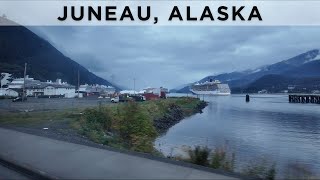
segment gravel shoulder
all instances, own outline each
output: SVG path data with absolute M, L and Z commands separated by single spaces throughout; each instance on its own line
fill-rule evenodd
M 71 127 L 72 118 L 65 118 L 66 114 L 76 114 L 82 112 L 86 108 L 95 107 L 99 105 L 112 105 L 109 99 L 88 98 L 76 99 L 64 99 L 66 98 L 48 99 L 28 98 L 27 102 L 12 102 L 10 99 L 0 100 L 0 127 L 14 130 L 26 133 L 69 142 L 91 146 L 100 146 L 81 135 Z
M 44 123 L 28 125 L 0 125 L 0 127 L 10 129 L 17 131 L 35 135 L 63 141 L 79 144 L 96 147 L 99 146 L 103 146 L 93 142 L 86 137 L 81 135 L 75 130 L 71 127 L 70 126 L 71 120 L 61 120 L 57 121 L 53 120 Z

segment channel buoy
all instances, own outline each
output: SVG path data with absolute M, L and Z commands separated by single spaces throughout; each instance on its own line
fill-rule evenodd
M 250 102 L 250 97 L 247 93 L 246 98 L 246 102 Z

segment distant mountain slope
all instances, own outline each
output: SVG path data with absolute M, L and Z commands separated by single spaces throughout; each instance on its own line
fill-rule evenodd
M 185 87 L 190 87 L 188 86 L 192 84 L 184 84 L 179 86 L 178 86 L 172 89 L 170 89 L 170 93 L 179 93 L 180 90 Z
M 267 90 L 270 93 L 278 93 L 284 90 L 287 90 L 288 86 L 292 86 L 295 88 L 290 92 L 306 92 L 310 93 L 314 90 L 319 90 L 320 88 L 320 76 L 314 77 L 292 77 L 281 75 L 276 75 L 272 74 L 274 75 L 265 75 L 249 85 L 244 91 L 245 92 L 251 93 L 255 93 L 263 89 Z
M 299 67 L 293 68 L 289 70 L 282 73 L 280 73 L 288 76 L 299 77 L 303 76 L 304 77 L 320 77 L 320 60 L 315 60 L 304 64 Z
M 70 83 L 70 84 L 77 85 L 78 79 L 78 69 L 79 71 L 81 84 L 85 83 L 92 84 L 97 84 L 112 85 L 110 82 L 88 71 L 87 69 L 71 59 L 65 56 L 55 48 L 48 42 L 38 36 L 26 28 L 21 26 L 0 26 L 0 72 L 5 72 L 12 73 L 16 77 L 23 77 L 24 62 L 28 63 L 27 74 L 36 79 L 43 80 L 54 80 L 59 78 Z
M 200 80 L 199 82 L 203 82 L 211 79 L 215 79 L 219 80 L 224 83 L 228 83 L 231 88 L 233 92 L 238 92 L 248 88 L 250 84 L 263 77 L 267 75 L 281 75 L 281 77 L 298 77 L 296 76 L 303 77 L 320 77 L 320 51 L 317 49 L 312 50 L 294 57 L 271 65 L 267 65 L 256 69 L 239 72 L 225 73 L 214 76 L 208 76 Z M 185 87 L 177 91 L 180 92 L 185 92 L 189 91 L 189 87 Z M 262 81 L 265 79 L 261 79 L 258 81 Z

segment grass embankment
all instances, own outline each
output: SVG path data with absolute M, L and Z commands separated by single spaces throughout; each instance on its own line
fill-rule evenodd
M 102 106 L 95 108 L 89 108 L 85 110 L 81 116 L 80 116 L 73 122 L 72 127 L 78 130 L 82 134 L 88 137 L 95 142 L 98 143 L 120 148 L 128 149 L 136 151 L 150 153 L 154 152 L 153 143 L 159 132 L 161 132 L 159 128 L 161 127 L 161 130 L 168 128 L 182 119 L 195 113 L 199 112 L 199 108 L 202 108 L 207 104 L 195 98 L 170 98 L 168 99 L 163 99 L 138 103 L 134 102 L 125 103 L 121 103 L 114 106 Z M 176 121 L 168 126 L 161 126 L 158 124 L 168 123 L 170 121 Z M 180 114 L 176 117 L 171 114 Z
M 88 108 L 70 108 L 64 109 L 42 110 L 41 109 L 29 111 L 5 110 L 0 110 L 0 125 L 11 126 L 22 126 L 30 128 L 48 127 L 54 125 L 59 125 L 60 122 L 66 124 L 71 124 L 70 128 L 78 130 L 81 134 L 85 135 L 95 142 L 123 148 L 127 148 L 139 151 L 147 152 L 151 151 L 152 142 L 159 133 L 169 128 L 183 118 L 189 116 L 198 112 L 206 106 L 206 103 L 194 98 L 169 98 L 159 100 L 136 103 L 128 103 L 110 104 Z M 66 125 L 64 128 L 68 128 Z

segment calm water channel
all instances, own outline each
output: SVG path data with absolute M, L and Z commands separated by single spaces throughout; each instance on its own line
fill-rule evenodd
M 185 146 L 203 145 L 212 148 L 228 144 L 229 149 L 236 153 L 236 164 L 238 168 L 249 162 L 259 158 L 266 158 L 270 161 L 274 161 L 280 169 L 285 164 L 289 162 L 298 162 L 308 166 L 313 167 L 316 172 L 320 172 L 320 104 L 289 104 L 287 95 L 251 95 L 251 101 L 246 104 L 244 95 L 233 95 L 229 96 L 203 97 L 210 104 L 204 109 L 202 114 L 197 114 L 182 121 L 173 127 L 164 135 L 156 140 L 155 146 L 166 155 L 178 155 Z

